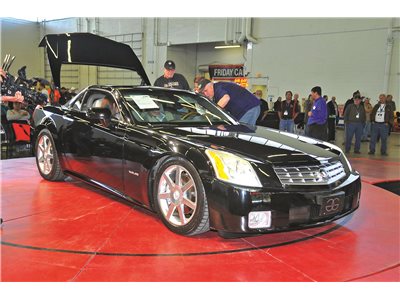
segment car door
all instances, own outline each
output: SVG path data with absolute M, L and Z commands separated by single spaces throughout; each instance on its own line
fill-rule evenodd
M 69 121 L 65 122 L 66 126 L 63 132 L 63 148 L 66 149 L 65 154 L 68 170 L 85 179 L 94 181 L 99 184 L 108 186 L 119 191 L 123 191 L 122 169 L 124 136 L 124 132 L 121 128 L 119 120 L 113 119 L 111 123 L 107 125 L 94 121 L 89 118 L 87 113 L 90 108 L 100 106 L 104 98 L 110 99 L 117 106 L 115 97 L 109 91 L 98 89 L 92 89 L 87 92 L 82 102 L 81 106 L 71 110 L 66 117 Z
M 149 130 L 133 125 L 128 127 L 127 125 L 124 149 L 124 193 L 128 196 L 142 203 L 146 206 L 150 206 L 149 201 L 148 184 L 150 168 L 152 167 L 152 163 L 154 156 L 158 155 L 157 149 L 157 145 L 160 141 L 154 138 L 153 134 Z

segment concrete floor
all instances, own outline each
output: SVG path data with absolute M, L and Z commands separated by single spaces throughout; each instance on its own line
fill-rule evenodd
M 353 154 L 354 148 L 354 137 L 353 139 L 353 143 L 349 154 L 346 155 L 347 157 L 352 158 L 366 158 L 374 160 L 395 161 L 400 162 L 400 133 L 396 133 L 392 132 L 388 139 L 388 156 L 380 156 L 380 141 L 376 146 L 376 150 L 375 155 L 368 155 L 369 149 L 369 142 L 361 142 L 361 154 Z M 340 128 L 336 130 L 336 140 L 334 144 L 340 147 L 343 151 L 345 150 L 344 145 L 341 144 L 344 142 L 344 130 Z

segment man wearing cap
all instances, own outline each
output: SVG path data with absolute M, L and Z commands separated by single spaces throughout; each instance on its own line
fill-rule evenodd
M 362 132 L 366 119 L 366 115 L 364 107 L 361 103 L 361 98 L 358 94 L 354 98 L 354 103 L 349 105 L 346 110 L 344 114 L 344 122 L 346 127 L 345 138 L 345 152 L 349 153 L 351 146 L 353 135 L 355 135 L 355 140 L 354 153 L 358 154 L 362 153 L 360 151 Z
M 394 119 L 394 115 L 391 106 L 387 105 L 386 98 L 386 94 L 379 94 L 379 102 L 374 107 L 371 113 L 371 121 L 372 125 L 371 132 L 371 136 L 369 148 L 370 150 L 368 154 L 373 155 L 375 154 L 375 150 L 377 141 L 379 136 L 381 139 L 381 155 L 387 156 L 387 145 L 388 133 L 390 124 L 393 124 Z
M 256 121 L 260 114 L 260 100 L 254 95 L 243 87 L 231 82 L 220 82 L 214 83 L 206 79 L 200 81 L 198 86 L 199 92 L 203 94 L 210 99 L 214 99 L 218 106 L 228 111 L 233 116 L 242 123 L 246 123 L 251 125 L 255 125 Z
M 175 64 L 172 60 L 167 60 L 164 65 L 164 74 L 157 79 L 154 83 L 154 86 L 177 89 L 190 90 L 189 84 L 183 75 L 175 72 L 176 69 Z

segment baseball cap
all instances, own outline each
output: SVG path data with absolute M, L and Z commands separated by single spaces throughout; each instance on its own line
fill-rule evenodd
M 201 92 L 204 90 L 205 86 L 211 82 L 210 80 L 206 79 L 202 79 L 198 84 L 198 91 Z
M 167 60 L 164 65 L 164 68 L 168 70 L 174 70 L 176 69 L 175 64 L 172 60 Z

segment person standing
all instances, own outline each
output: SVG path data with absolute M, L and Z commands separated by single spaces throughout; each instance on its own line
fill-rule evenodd
M 390 124 L 393 124 L 394 117 L 392 107 L 386 104 L 386 98 L 385 94 L 380 94 L 379 99 L 379 103 L 375 105 L 371 113 L 371 136 L 369 148 L 370 149 L 368 154 L 373 155 L 375 154 L 375 150 L 376 144 L 378 137 L 380 137 L 381 143 L 381 155 L 387 156 L 387 142 L 389 127 Z
M 335 136 L 336 125 L 337 113 L 337 106 L 336 101 L 335 103 L 336 98 L 334 97 L 332 97 L 330 101 L 329 99 L 327 102 L 328 116 L 328 141 L 335 141 L 336 137 Z
M 297 116 L 301 111 L 301 107 L 299 99 L 299 94 L 297 93 L 295 93 L 293 99 L 294 105 L 299 107 L 297 107 L 298 110 L 296 111 L 298 111 L 296 115 L 297 118 Z
M 273 109 L 275 112 L 279 112 L 280 111 L 282 102 L 281 103 L 282 97 L 279 96 L 275 102 L 274 101 Z
M 387 97 L 386 101 L 386 105 L 388 105 L 391 109 L 393 113 L 396 111 L 396 105 L 392 98 L 393 98 L 391 94 L 388 94 Z M 390 135 L 392 130 L 393 126 L 392 124 L 389 124 L 389 130 L 388 135 Z
M 260 101 L 260 114 L 257 120 L 257 123 L 259 123 L 265 118 L 267 114 L 269 109 L 268 102 L 264 99 L 262 97 L 263 95 L 261 90 L 256 90 L 254 94 Z
M 339 121 L 339 110 L 338 105 L 336 101 L 336 97 L 334 95 L 332 98 L 332 102 L 334 106 L 335 110 L 335 126 L 337 126 Z
M 319 139 L 325 141 L 327 140 L 327 130 L 326 126 L 327 120 L 327 109 L 325 99 L 321 96 L 322 90 L 321 92 L 321 87 L 317 86 L 311 89 L 311 95 L 314 102 L 311 111 L 308 112 L 308 117 L 309 117 L 307 122 L 308 126 L 308 136 L 314 138 Z
M 346 126 L 345 139 L 345 152 L 349 153 L 351 146 L 353 135 L 355 135 L 355 140 L 354 153 L 360 154 L 361 139 L 366 118 L 364 107 L 361 103 L 361 99 L 360 96 L 354 96 L 354 103 L 349 105 L 346 110 L 344 116 L 344 122 Z
M 371 113 L 373 108 L 370 102 L 370 100 L 369 98 L 365 98 L 364 103 L 364 107 L 366 115 L 366 120 L 365 125 L 363 130 L 363 134 L 361 139 L 362 143 L 364 141 L 369 141 L 369 139 L 368 139 L 371 134 Z
M 203 79 L 198 86 L 199 92 L 203 94 L 210 99 L 214 99 L 217 105 L 231 113 L 240 122 L 255 126 L 257 118 L 260 114 L 260 100 L 250 92 L 237 84 L 230 82 L 220 82 L 214 83 L 207 79 Z
M 303 127 L 302 120 L 298 119 L 298 117 L 301 111 L 301 105 L 299 99 L 299 94 L 297 93 L 295 93 L 293 99 L 294 97 L 293 102 L 294 108 L 295 108 L 293 117 L 294 125 L 294 133 L 299 134 L 300 134 L 300 126 Z
M 389 107 L 390 107 L 393 112 L 397 111 L 396 110 L 396 105 L 394 101 L 393 102 L 393 97 L 390 93 L 389 95 L 388 93 L 386 102 Z
M 304 133 L 307 137 L 308 134 L 308 118 L 309 118 L 308 114 L 311 110 L 313 105 L 313 100 L 311 94 L 310 94 L 305 102 L 304 107 L 304 125 L 305 123 Z
M 164 74 L 155 80 L 154 85 L 155 86 L 169 88 L 181 89 L 186 90 L 190 90 L 189 84 L 185 78 L 182 74 L 176 73 L 176 68 L 175 63 L 171 60 L 167 60 L 164 65 Z
M 46 88 L 45 83 L 46 82 L 40 81 L 39 84 L 38 88 L 38 92 L 39 92 L 44 95 L 46 96 L 46 103 L 49 103 L 49 94 Z
M 353 93 L 353 97 L 347 100 L 344 106 L 342 114 L 344 117 L 344 114 L 346 110 L 349 105 L 354 103 L 354 98 L 357 96 L 361 96 L 360 91 L 358 90 Z M 346 137 L 346 126 L 344 123 L 344 131 Z M 345 141 L 341 144 L 344 145 L 345 145 Z
M 286 131 L 290 133 L 294 133 L 294 119 L 297 115 L 299 113 L 298 102 L 296 107 L 294 103 L 292 100 L 292 92 L 288 90 L 285 94 L 286 99 L 281 104 L 281 109 L 279 112 L 280 124 L 279 129 L 282 131 Z
M 361 96 L 361 94 L 359 90 L 358 90 L 353 93 L 353 97 L 347 100 L 344 106 L 343 112 L 343 116 L 344 114 L 346 109 L 349 105 L 354 103 L 354 98 L 357 96 Z

